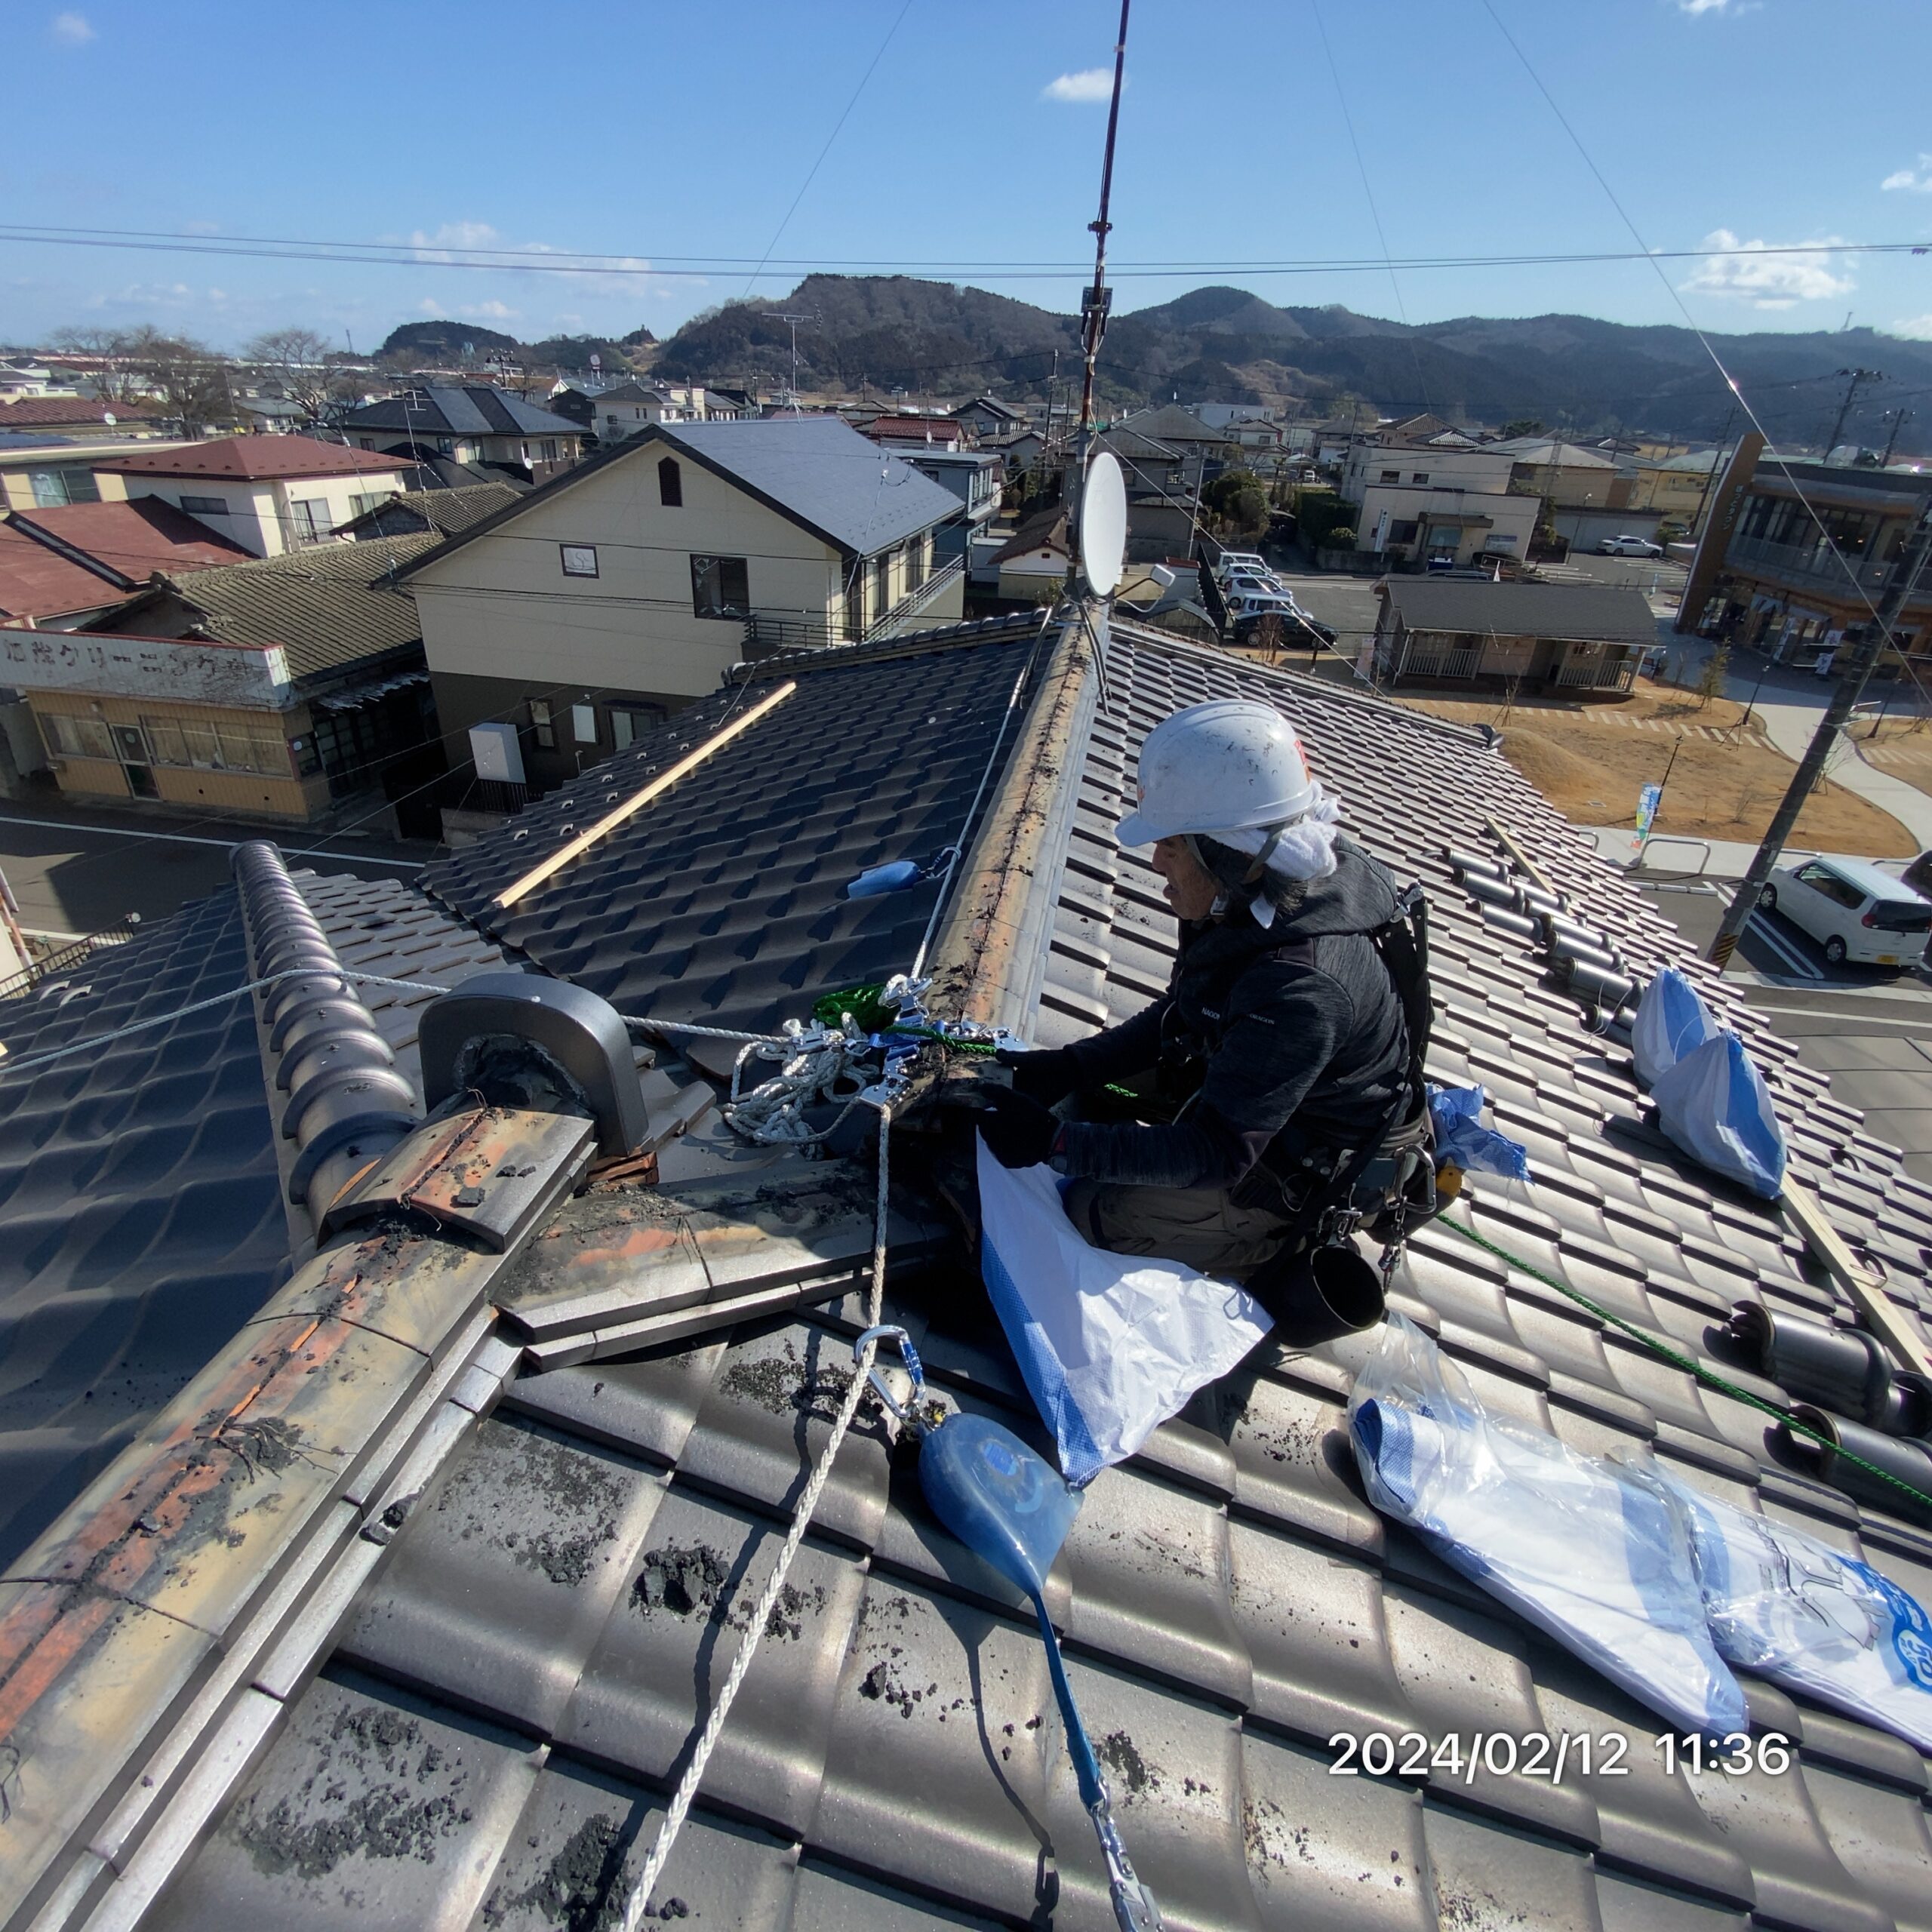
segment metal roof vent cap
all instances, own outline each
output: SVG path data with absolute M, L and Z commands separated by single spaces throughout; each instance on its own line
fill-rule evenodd
M 617 1156 L 638 1152 L 649 1134 L 648 1117 L 626 1023 L 603 998 L 571 983 L 512 971 L 492 970 L 474 975 L 432 1001 L 421 1012 L 417 1035 L 426 1103 L 432 1111 L 466 1091 L 476 1090 L 491 1100 L 492 1063 L 500 1075 L 506 1063 L 497 1056 L 506 1048 L 512 1063 L 520 1045 L 533 1069 L 563 1075 L 563 1085 L 584 1107 L 596 1124 L 600 1153 Z

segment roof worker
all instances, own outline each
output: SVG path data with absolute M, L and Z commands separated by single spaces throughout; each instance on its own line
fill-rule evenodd
M 1341 805 L 1312 774 L 1296 730 L 1270 704 L 1222 699 L 1180 709 L 1149 733 L 1139 755 L 1139 803 L 1117 828 L 1122 846 L 1148 845 L 1180 930 L 1179 953 L 1166 995 L 1124 1023 L 1057 1051 L 1001 1053 L 1014 1084 L 989 1091 L 978 1121 L 989 1152 L 1008 1168 L 1045 1162 L 1074 1180 L 1064 1203 L 1075 1226 L 1097 1247 L 1155 1257 L 1247 1283 L 1290 1346 L 1307 1346 L 1380 1318 L 1383 1283 L 1346 1240 L 1368 1202 L 1371 1226 L 1398 1235 L 1408 1208 L 1433 1208 L 1427 1109 L 1420 1076 L 1429 1009 L 1420 891 L 1402 894 L 1386 869 L 1340 833 Z M 1110 1090 L 1124 1082 L 1141 1096 L 1124 1106 Z

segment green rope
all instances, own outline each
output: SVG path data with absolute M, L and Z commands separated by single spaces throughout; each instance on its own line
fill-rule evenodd
M 1727 1380 L 1691 1356 L 1604 1306 L 1571 1285 L 1549 1274 L 1472 1229 L 1443 1215 L 1437 1224 L 1457 1233 L 1516 1270 L 1561 1294 L 1704 1386 L 1769 1416 L 1789 1429 L 1814 1439 L 1843 1460 L 1900 1491 L 1928 1512 L 1932 1512 L 1932 1497 L 1864 1458 L 1832 1442 L 1829 1435 L 1798 1420 L 1792 1413 Z

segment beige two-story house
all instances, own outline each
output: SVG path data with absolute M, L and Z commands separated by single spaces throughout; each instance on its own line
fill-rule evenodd
M 935 535 L 964 512 L 958 497 L 830 416 L 652 424 L 639 435 L 597 454 L 418 558 L 399 577 L 414 593 L 451 766 L 469 763 L 472 724 L 510 723 L 517 728 L 524 780 L 538 790 L 561 783 L 630 742 L 638 730 L 718 688 L 722 673 L 745 657 L 869 640 L 963 615 L 963 565 L 935 561 Z

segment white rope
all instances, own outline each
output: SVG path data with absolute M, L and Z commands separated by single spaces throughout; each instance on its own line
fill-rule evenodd
M 340 967 L 309 967 L 289 969 L 237 986 L 226 992 L 159 1015 L 132 1023 L 105 1034 L 90 1035 L 64 1047 L 20 1060 L 0 1060 L 0 1078 L 24 1072 L 88 1050 L 105 1048 L 122 1039 L 155 1026 L 165 1025 L 291 978 L 332 978 L 359 984 L 371 984 L 434 994 L 447 993 L 451 988 L 349 971 Z
M 626 1903 L 622 1932 L 636 1932 L 695 1797 L 730 1710 L 747 1673 L 841 1447 L 866 1391 L 877 1346 L 876 1340 L 867 1341 L 855 1364 L 851 1383 L 824 1447 L 795 1507 L 785 1543 L 746 1626 L 746 1635 L 667 1810 L 655 1842 Z M 881 1319 L 888 1214 L 890 1103 L 879 1103 L 879 1142 L 875 1237 L 866 1326 L 875 1328 Z

